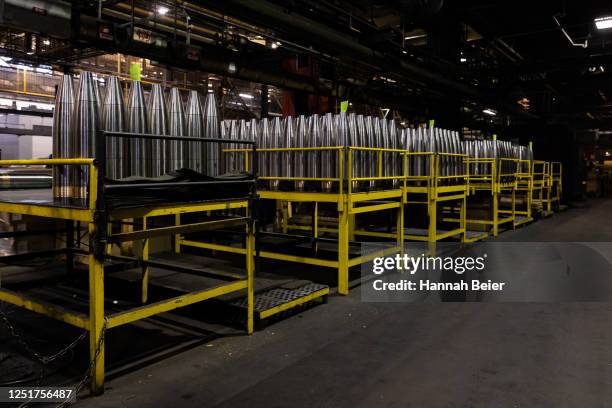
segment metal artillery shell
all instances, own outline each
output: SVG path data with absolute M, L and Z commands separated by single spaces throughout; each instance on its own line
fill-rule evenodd
M 80 79 L 76 102 L 72 128 L 73 134 L 72 143 L 71 156 L 75 158 L 90 158 L 94 156 L 94 141 L 100 126 L 98 108 L 97 104 L 93 78 L 90 72 L 83 71 L 80 75 Z M 72 197 L 84 199 L 87 197 L 89 181 L 89 168 L 85 166 L 74 166 L 73 171 L 70 172 L 71 175 Z
M 271 138 L 269 126 L 269 121 L 265 118 L 260 121 L 259 126 L 259 133 L 258 131 L 259 138 L 258 145 L 263 149 L 270 148 L 271 144 Z M 270 176 L 268 164 L 270 160 L 270 152 L 262 152 L 259 157 L 258 165 L 259 176 L 266 177 Z
M 102 123 L 102 128 L 107 131 L 122 132 L 126 132 L 126 112 L 119 78 L 111 75 L 106 82 L 107 87 L 106 96 L 103 106 Z M 129 139 L 114 137 L 110 137 L 106 139 L 107 151 L 107 176 L 114 179 L 126 177 L 129 171 L 128 167 L 129 159 L 128 151 L 129 145 Z
M 334 146 L 335 144 L 333 116 L 330 112 L 321 119 L 321 147 L 327 147 Z M 326 178 L 331 178 L 335 177 L 336 169 L 334 157 L 335 152 L 329 151 L 321 151 L 321 177 Z M 332 182 L 328 181 L 323 181 L 322 184 L 323 191 L 327 192 L 331 191 L 332 186 Z
M 127 131 L 133 133 L 148 133 L 148 116 L 142 87 L 140 81 L 132 81 L 128 98 L 127 111 Z M 147 164 L 144 149 L 145 144 L 144 140 L 133 138 L 128 140 L 130 157 L 129 166 L 129 175 L 136 176 L 146 176 Z
M 357 145 L 361 147 L 368 147 L 367 140 L 367 136 L 365 128 L 365 120 L 363 115 L 355 115 L 355 122 L 357 137 Z M 355 177 L 366 177 L 368 173 L 368 167 L 367 169 L 368 161 L 368 153 L 363 151 L 358 151 L 355 155 L 359 163 L 356 172 Z M 359 183 L 360 185 L 364 183 Z
M 335 131 L 334 142 L 336 146 L 343 146 L 345 149 L 343 150 L 344 156 L 343 164 L 344 168 L 342 169 L 343 179 L 346 180 L 348 176 L 348 160 L 347 155 L 348 149 L 346 149 L 348 146 L 352 146 L 354 142 L 354 135 L 349 132 L 348 127 L 348 119 L 346 113 L 341 113 L 334 116 L 334 129 Z M 332 152 L 336 164 L 335 166 L 336 172 L 339 171 L 338 152 Z M 340 176 L 336 173 L 336 177 Z
M 177 87 L 170 90 L 170 100 L 168 104 L 169 131 L 171 136 L 178 136 L 183 137 L 187 136 L 187 124 L 185 120 L 185 110 L 183 106 L 183 100 L 180 92 Z M 166 143 L 166 150 L 167 162 L 166 169 L 170 171 L 184 168 L 189 160 L 189 153 L 187 144 L 179 140 L 172 140 Z
M 360 138 L 357 126 L 356 114 L 352 113 L 346 116 L 346 137 L 349 146 L 360 146 Z M 351 161 L 351 177 L 353 178 L 358 177 L 361 164 L 361 156 L 359 151 L 352 151 L 352 153 L 347 150 L 347 154 L 345 160 L 348 167 L 349 154 Z M 359 183 L 354 181 L 352 188 L 356 192 L 359 188 Z M 348 179 L 348 174 L 345 175 Z
M 226 120 L 222 122 L 222 139 L 233 140 L 237 140 L 239 137 L 239 126 L 240 124 L 238 120 Z M 221 159 L 222 165 L 225 173 L 234 173 L 237 169 L 237 165 L 236 161 L 237 157 L 236 153 L 232 152 L 223 152 Z M 237 146 L 232 143 L 224 143 L 222 146 L 223 149 L 233 149 Z
M 215 94 L 211 92 L 206 94 L 204 106 L 204 114 L 205 138 L 220 138 L 220 125 Z M 220 164 L 219 162 L 220 154 L 220 143 L 201 143 L 202 154 L 207 156 L 206 169 L 205 174 L 212 177 L 219 175 Z
M 295 148 L 305 148 L 309 134 L 308 133 L 307 119 L 302 115 L 300 115 L 297 120 L 295 139 Z M 306 160 L 307 154 L 302 151 L 297 151 L 293 157 L 293 177 L 306 177 L 306 168 L 307 164 Z M 305 183 L 302 179 L 295 182 L 295 190 L 303 191 Z
M 377 137 L 375 133 L 375 129 L 372 116 L 366 116 L 364 119 L 364 126 L 366 137 L 366 147 L 377 147 Z M 376 152 L 368 152 L 365 160 L 366 166 L 366 173 L 365 177 L 375 177 L 377 173 L 376 156 Z M 375 185 L 374 181 L 371 180 L 367 182 L 368 188 L 373 189 Z
M 63 75 L 58 86 L 55 102 L 52 133 L 52 150 L 53 158 L 67 158 L 71 157 L 71 138 L 72 120 L 74 112 L 74 101 L 73 80 L 70 75 Z M 57 198 L 66 197 L 70 197 L 70 179 L 69 175 L 70 167 L 66 166 L 53 166 L 53 196 Z
M 163 88 L 160 84 L 154 84 L 150 93 L 148 102 L 149 120 L 148 128 L 151 134 L 160 135 L 169 135 L 169 127 L 167 109 Z M 145 175 L 149 177 L 156 177 L 166 173 L 172 169 L 169 161 L 168 152 L 166 147 L 169 142 L 160 140 L 144 140 L 144 155 L 147 166 L 145 170 Z
M 172 88 L 170 94 L 170 99 L 168 105 L 169 127 L 169 135 L 174 136 L 185 137 L 187 134 L 185 117 L 183 103 L 180 92 L 178 88 Z M 166 171 L 171 171 L 185 167 L 185 157 L 186 143 L 179 140 L 173 140 L 167 142 L 165 146 L 166 150 Z
M 395 176 L 399 174 L 399 162 L 397 153 L 393 152 L 393 153 L 386 152 L 388 153 L 383 153 L 386 157 L 385 161 L 387 165 L 388 172 L 387 172 L 386 176 Z M 388 140 L 386 144 L 389 149 L 398 149 L 398 131 L 397 126 L 394 120 L 387 121 L 388 129 Z M 397 185 L 397 180 L 392 180 L 392 184 L 395 188 Z
M 271 126 L 271 139 L 270 137 L 271 144 L 270 148 L 282 148 L 284 143 L 283 138 L 283 131 L 281 122 L 279 117 L 275 117 L 272 121 Z M 271 177 L 279 177 L 281 173 L 281 156 L 280 152 L 274 152 L 270 154 L 269 167 L 269 173 Z M 270 183 L 270 188 L 273 190 L 278 190 L 279 184 L 279 180 L 272 180 Z
M 288 148 L 292 148 L 296 147 L 295 144 L 296 140 L 295 132 L 296 134 L 295 123 L 293 117 L 289 116 L 283 120 L 283 147 Z M 282 152 L 280 156 L 281 156 L 281 173 L 280 173 L 282 177 L 293 177 L 294 152 Z
M 316 114 L 309 117 L 309 130 L 310 136 L 308 139 L 308 147 L 321 147 L 321 133 L 319 115 Z M 308 164 L 307 169 L 309 178 L 316 178 L 321 177 L 321 168 L 320 151 L 309 151 L 307 154 L 307 162 Z
M 246 120 L 243 119 L 239 121 L 237 139 L 242 139 L 249 140 L 249 133 L 248 124 Z M 245 172 L 249 170 L 245 168 L 245 157 L 246 153 L 234 153 L 236 165 L 236 170 L 234 171 L 241 172 Z M 245 145 L 234 144 L 234 148 L 239 149 L 244 149 L 249 147 Z
M 187 136 L 197 138 L 204 138 L 204 117 L 203 108 L 199 93 L 193 89 L 189 94 L 187 105 L 186 114 Z M 202 155 L 205 151 L 201 145 L 206 145 L 205 143 L 191 142 L 185 146 L 188 154 L 185 155 L 185 166 L 191 169 L 202 172 L 204 171 L 202 167 L 206 160 L 206 157 Z

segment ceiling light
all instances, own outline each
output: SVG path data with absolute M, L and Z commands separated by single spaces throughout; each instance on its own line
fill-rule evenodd
M 420 34 L 418 35 L 412 35 L 404 37 L 404 40 L 411 40 L 416 39 L 423 38 L 427 36 L 427 34 Z
M 253 95 L 244 93 L 240 93 L 239 95 L 241 98 L 248 99 L 253 99 L 254 97 Z
M 164 6 L 158 6 L 157 9 L 157 13 L 161 15 L 165 15 L 169 12 L 169 8 Z
M 463 63 L 467 62 L 467 59 L 465 57 L 461 57 L 460 60 L 461 63 Z
M 49 39 L 44 39 L 43 41 L 43 45 L 47 46 L 51 44 L 51 43 Z
M 604 17 L 594 19 L 597 29 L 600 30 L 608 29 L 612 28 L 612 16 L 608 16 Z
M 488 115 L 494 116 L 497 115 L 497 112 L 493 111 L 495 110 L 489 109 L 484 109 L 482 112 Z

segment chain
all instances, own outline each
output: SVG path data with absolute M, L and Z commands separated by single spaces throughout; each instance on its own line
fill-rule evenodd
M 9 331 L 11 335 L 28 353 L 42 364 L 46 365 L 54 361 L 63 356 L 76 347 L 78 343 L 86 337 L 88 331 L 85 331 L 65 347 L 52 355 L 44 356 L 32 349 L 15 327 L 11 324 L 6 315 L 1 309 L 0 311 L 0 318 Z
M 99 356 L 102 351 L 106 332 L 107 328 L 107 320 L 105 317 L 100 336 L 93 355 L 90 361 L 90 364 L 84 376 L 79 383 L 75 386 L 75 395 L 77 395 L 85 386 L 90 378 L 91 380 L 93 370 L 96 362 Z M 54 407 L 57 408 L 65 408 L 71 403 L 67 400 Z
M 11 334 L 22 347 L 37 360 L 44 366 L 52 362 L 58 358 L 64 355 L 77 346 L 77 344 L 87 336 L 88 331 L 85 331 L 81 334 L 73 341 L 65 347 L 56 353 L 49 356 L 44 356 L 33 350 L 27 343 L 22 336 L 9 321 L 5 313 L 0 308 L 0 318 Z M 75 397 L 82 390 L 90 379 L 97 360 L 102 351 L 107 327 L 107 319 L 105 318 L 101 329 L 101 333 L 92 358 L 84 376 L 77 384 L 75 388 Z M 56 408 L 66 408 L 71 402 L 67 400 L 56 406 Z M 26 408 L 29 400 L 19 406 L 19 408 Z

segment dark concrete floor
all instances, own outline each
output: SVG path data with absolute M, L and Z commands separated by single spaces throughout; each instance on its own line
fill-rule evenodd
M 274 324 L 252 336 L 224 336 L 111 379 L 103 396 L 80 401 L 77 406 L 94 407 L 420 407 L 612 407 L 612 304 L 601 303 L 362 303 L 357 287 L 348 297 L 331 297 L 330 302 Z M 591 202 L 590 208 L 571 210 L 513 232 L 502 233 L 500 240 L 612 241 L 612 200 Z M 137 349 L 139 340 L 135 337 L 132 346 Z

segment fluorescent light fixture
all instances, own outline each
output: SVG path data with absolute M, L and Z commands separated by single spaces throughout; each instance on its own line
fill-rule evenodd
M 495 110 L 489 109 L 484 109 L 482 112 L 488 115 L 494 116 L 497 115 L 497 112 L 493 111 Z
M 164 6 L 158 6 L 157 9 L 157 13 L 161 15 L 165 15 L 169 12 L 169 8 Z
M 404 40 L 411 40 L 416 39 L 423 38 L 427 36 L 427 34 L 419 34 L 417 35 L 412 35 L 404 37 Z
M 594 19 L 596 26 L 598 30 L 603 30 L 612 28 L 612 16 L 608 16 L 604 17 Z
M 253 99 L 254 97 L 253 95 L 244 93 L 240 93 L 239 95 L 241 98 L 248 99 Z
M 44 39 L 43 41 L 43 45 L 47 46 L 51 44 L 51 43 L 49 39 Z
M 465 57 L 461 57 L 460 60 L 461 63 L 463 63 L 467 62 L 467 59 Z

